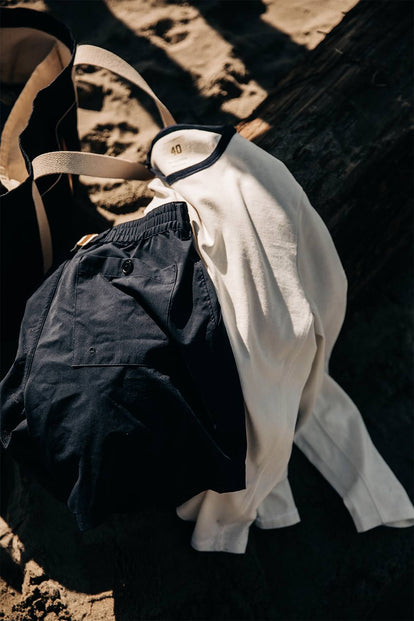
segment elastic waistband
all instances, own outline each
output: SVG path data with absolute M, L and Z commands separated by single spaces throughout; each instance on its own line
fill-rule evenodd
M 157 234 L 169 229 L 182 231 L 186 237 L 190 237 L 192 233 L 186 203 L 182 202 L 170 202 L 155 208 L 142 218 L 117 225 L 97 238 L 102 243 L 117 241 L 123 242 L 134 241 Z

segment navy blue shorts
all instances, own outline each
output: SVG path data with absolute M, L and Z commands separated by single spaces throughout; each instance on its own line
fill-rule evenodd
M 25 464 L 60 498 L 66 501 L 82 530 L 98 524 L 108 513 L 139 508 L 162 497 L 166 504 L 177 505 L 207 488 L 223 493 L 245 488 L 246 438 L 244 404 L 238 375 L 214 288 L 194 245 L 185 203 L 170 203 L 156 209 L 141 219 L 119 225 L 101 234 L 55 271 L 29 300 L 22 324 L 17 358 L 2 384 L 1 436 L 4 447 L 19 461 Z

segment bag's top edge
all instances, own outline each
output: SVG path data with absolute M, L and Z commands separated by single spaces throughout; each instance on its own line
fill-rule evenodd
M 70 29 L 64 24 L 51 15 L 45 12 L 37 11 L 33 9 L 23 8 L 0 7 L 0 29 L 24 27 L 42 31 L 57 38 L 61 41 L 68 47 L 72 54 L 75 52 L 76 43 L 73 35 Z

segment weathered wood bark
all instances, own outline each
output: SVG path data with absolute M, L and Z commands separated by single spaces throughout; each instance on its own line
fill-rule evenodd
M 413 119 L 412 106 L 413 49 L 412 42 L 412 2 L 372 1 L 361 1 L 343 20 L 336 29 L 291 72 L 247 120 L 238 125 L 239 132 L 286 163 L 305 190 L 330 229 L 349 278 L 351 298 L 356 295 L 398 249 L 410 242 L 412 230 Z

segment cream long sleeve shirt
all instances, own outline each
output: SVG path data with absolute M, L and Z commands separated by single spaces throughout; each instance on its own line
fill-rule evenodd
M 359 531 L 381 524 L 407 526 L 414 523 L 414 509 L 404 490 L 373 445 L 356 406 L 328 374 L 328 360 L 343 321 L 346 303 L 346 278 L 329 233 L 300 186 L 283 163 L 229 129 L 176 125 L 160 132 L 153 143 L 149 161 L 159 177 L 151 183 L 155 196 L 146 211 L 173 200 L 185 200 L 199 251 L 216 289 L 241 381 L 245 403 L 248 446 L 246 465 L 247 488 L 238 492 L 222 494 L 207 490 L 176 508 L 181 519 L 196 521 L 191 544 L 198 550 L 243 553 L 246 547 L 249 527 L 253 521 L 261 528 L 287 526 L 298 521 L 299 517 L 287 479 L 287 468 L 294 441 L 342 496 Z

